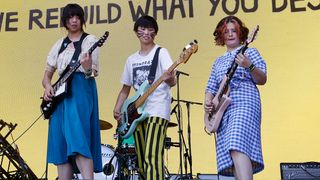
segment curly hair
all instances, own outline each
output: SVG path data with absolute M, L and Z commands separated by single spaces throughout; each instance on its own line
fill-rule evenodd
M 228 16 L 224 18 L 220 20 L 220 21 L 217 25 L 215 30 L 213 34 L 214 36 L 215 44 L 218 45 L 223 46 L 225 45 L 224 38 L 224 34 L 226 27 L 228 23 L 232 23 L 235 25 L 236 29 L 240 42 L 240 44 L 243 44 L 246 40 L 248 36 L 249 30 L 241 20 L 235 16 Z

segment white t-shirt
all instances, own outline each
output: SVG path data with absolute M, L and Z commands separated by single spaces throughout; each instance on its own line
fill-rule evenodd
M 141 56 L 138 51 L 128 57 L 125 66 L 121 79 L 121 83 L 126 85 L 131 86 L 136 90 L 138 89 L 143 82 L 147 80 L 151 66 L 154 55 L 159 45 L 155 45 L 155 47 L 150 51 L 148 55 L 144 56 Z M 150 94 L 146 101 L 146 105 L 144 111 L 148 113 L 152 116 L 160 117 L 165 119 L 170 120 L 171 95 L 170 91 L 170 87 L 167 83 L 163 82 L 154 90 L 154 92 Z M 161 76 L 172 64 L 172 60 L 167 49 L 161 48 L 159 53 L 159 57 L 154 82 L 161 77 Z

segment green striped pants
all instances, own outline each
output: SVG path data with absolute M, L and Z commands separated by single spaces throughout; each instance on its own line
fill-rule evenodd
M 165 179 L 164 172 L 164 145 L 168 123 L 168 121 L 164 119 L 157 117 L 150 117 L 143 121 L 138 124 L 134 133 L 135 145 L 136 150 L 138 159 L 139 173 L 139 179 L 148 180 L 161 180 Z

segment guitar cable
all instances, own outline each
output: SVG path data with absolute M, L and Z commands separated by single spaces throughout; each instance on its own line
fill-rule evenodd
M 31 129 L 31 128 L 40 118 L 43 114 L 42 112 L 41 115 L 37 118 L 36 119 L 28 128 L 24 131 L 14 140 L 13 141 L 10 145 L 11 146 L 8 146 L 2 150 L 0 154 L 5 151 L 16 142 L 30 129 Z
M 15 150 L 18 154 L 20 158 L 21 158 L 19 149 L 18 148 L 17 144 L 15 144 L 26 132 L 30 130 L 32 126 L 34 126 L 35 123 L 42 117 L 43 113 L 40 113 L 42 114 L 38 117 L 36 119 L 28 128 L 24 131 L 15 139 L 14 139 L 12 134 L 10 135 L 13 141 L 12 143 L 11 143 L 2 150 L 0 151 L 0 155 L 1 154 L 8 150 L 8 148 L 12 147 L 12 148 L 16 149 Z M 18 163 L 21 165 L 21 163 L 25 163 L 25 162 L 21 160 L 23 159 L 20 159 Z M 28 168 L 26 167 L 22 167 L 26 170 L 29 170 L 24 168 Z M 13 144 L 14 146 L 14 147 L 12 146 Z M 47 168 L 46 171 L 47 173 Z M 42 180 L 42 177 L 41 178 Z M 47 180 L 47 177 L 46 178 Z

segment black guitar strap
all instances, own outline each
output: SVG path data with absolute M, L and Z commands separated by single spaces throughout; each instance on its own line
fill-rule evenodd
M 74 43 L 75 51 L 71 60 L 69 64 L 69 66 L 71 66 L 76 63 L 81 52 L 81 46 L 84 39 L 88 34 L 84 32 L 81 37 L 79 41 L 75 42 Z M 66 48 L 72 41 L 68 38 L 68 35 L 63 41 L 61 45 L 61 47 L 58 54 L 62 53 Z
M 150 70 L 148 77 L 148 80 L 149 84 L 152 84 L 155 78 L 156 69 L 158 64 L 159 52 L 161 48 L 162 47 L 158 47 L 154 55 L 154 56 Z

